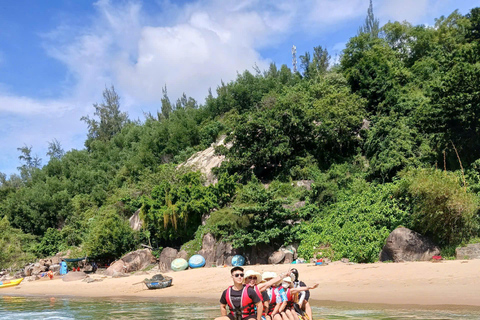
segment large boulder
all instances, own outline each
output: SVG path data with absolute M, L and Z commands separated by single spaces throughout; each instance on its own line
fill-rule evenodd
M 188 252 L 185 250 L 180 250 L 177 254 L 176 258 L 177 256 L 177 258 L 181 258 L 185 260 L 188 260 Z
M 456 259 L 461 259 L 459 260 L 466 259 L 480 259 L 480 243 L 475 243 L 477 244 L 469 244 L 465 247 L 460 247 L 456 249 Z
M 171 262 L 177 258 L 178 251 L 175 249 L 169 247 L 165 247 L 162 251 L 159 258 L 159 270 L 162 272 L 170 271 L 171 269 Z
M 440 249 L 429 239 L 422 235 L 407 228 L 399 227 L 390 233 L 386 241 L 385 245 L 380 253 L 379 260 L 384 261 L 402 262 L 403 261 L 428 261 L 434 256 L 440 254 Z
M 112 276 L 119 273 L 125 273 L 126 267 L 125 263 L 122 259 L 116 261 L 108 267 L 104 274 L 108 276 Z
M 273 252 L 269 257 L 268 260 L 269 265 L 270 264 L 277 264 L 282 263 L 285 257 L 285 251 L 281 250 Z
M 150 264 L 155 262 L 155 258 L 152 253 L 150 249 L 141 249 L 127 254 L 117 261 L 106 270 L 105 274 L 112 276 L 116 272 L 122 272 L 126 273 L 141 270 L 145 268 Z
M 232 247 L 230 243 L 221 242 L 217 242 L 213 235 L 208 233 L 202 238 L 202 249 L 196 253 L 202 255 L 205 259 L 206 263 L 205 264 L 206 267 L 212 266 L 231 265 L 231 261 L 233 257 L 239 252 Z

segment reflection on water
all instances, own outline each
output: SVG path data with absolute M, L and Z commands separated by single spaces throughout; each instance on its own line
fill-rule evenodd
M 194 304 L 192 300 L 184 303 L 162 303 L 161 301 L 147 300 L 100 299 L 46 298 L 0 296 L 0 319 L 5 320 L 13 319 L 18 320 L 29 319 L 52 320 L 75 319 L 126 319 L 130 320 L 149 319 L 202 320 L 213 319 L 219 315 L 219 305 L 203 304 Z M 428 310 L 374 309 L 363 308 L 356 306 L 355 309 L 343 307 L 313 307 L 314 319 L 346 319 L 350 320 L 365 319 L 399 320 L 416 319 L 450 319 L 455 320 L 480 319 L 480 311 L 459 309 L 454 311 L 444 311 L 432 309 Z

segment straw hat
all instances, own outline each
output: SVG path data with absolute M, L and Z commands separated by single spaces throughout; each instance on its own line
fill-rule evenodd
M 269 280 L 277 277 L 277 274 L 274 272 L 267 272 L 269 271 L 262 273 L 262 278 L 265 280 Z
M 282 281 L 287 283 L 290 285 L 287 287 L 292 287 L 293 285 L 293 283 L 291 277 L 288 276 L 284 278 L 283 279 Z
M 244 281 L 246 282 L 248 277 L 252 276 L 256 276 L 257 278 L 257 283 L 260 283 L 262 280 L 262 275 L 260 273 L 250 269 L 251 270 L 246 270 L 244 276 Z

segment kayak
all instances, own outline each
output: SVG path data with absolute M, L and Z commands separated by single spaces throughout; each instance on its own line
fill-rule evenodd
M 20 278 L 20 279 L 11 280 L 7 281 L 0 281 L 0 288 L 11 287 L 11 286 L 15 286 L 19 284 L 23 281 L 24 278 Z

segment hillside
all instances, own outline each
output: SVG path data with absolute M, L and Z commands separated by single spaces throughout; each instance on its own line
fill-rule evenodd
M 414 26 L 406 22 L 389 22 L 378 32 L 364 30 L 350 39 L 338 65 L 329 65 L 328 52 L 319 45 L 311 54 L 301 56 L 302 71 L 294 72 L 284 65 L 278 68 L 273 62 L 268 70 L 240 73 L 235 81 L 223 83 L 201 104 L 185 95 L 173 103 L 166 94 L 156 115 L 149 114 L 143 122 L 130 120 L 120 109 L 119 98 L 114 88 L 107 88 L 93 118 L 83 117 L 89 128 L 85 149 L 64 152 L 59 145 L 52 144 L 49 163 L 40 168 L 28 148 L 22 148 L 20 175 L 2 176 L 0 187 L 0 213 L 2 233 L 0 240 L 0 268 L 20 268 L 27 261 L 70 249 L 73 255 L 95 257 L 109 262 L 145 242 L 160 251 L 164 247 L 188 247 L 191 252 L 200 249 L 202 235 L 208 232 L 240 249 L 267 243 L 276 246 L 299 242 L 298 254 L 305 259 L 316 257 L 320 248 L 324 257 L 362 262 L 375 262 L 388 234 L 398 226 L 405 226 L 426 236 L 442 247 L 442 256 L 451 257 L 458 245 L 479 240 L 480 143 L 480 8 L 474 8 L 465 17 L 456 12 L 436 20 L 435 26 Z M 180 164 L 193 162 L 192 155 L 202 150 L 217 161 L 213 164 L 216 182 L 198 167 Z M 140 231 L 129 228 L 128 218 L 139 209 L 144 224 Z M 294 185 L 295 180 L 313 180 L 310 190 Z M 224 135 L 227 147 L 219 145 L 214 150 L 209 146 Z M 306 205 L 298 209 L 291 205 L 303 200 Z M 205 225 L 200 222 L 205 215 L 210 216 Z

